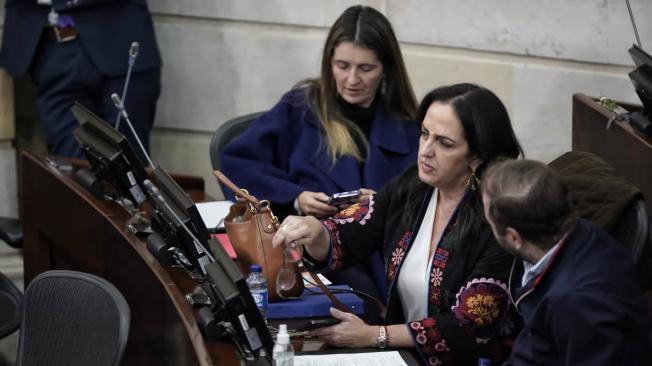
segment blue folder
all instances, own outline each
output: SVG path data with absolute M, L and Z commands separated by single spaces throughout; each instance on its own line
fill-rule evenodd
M 273 319 L 310 318 L 317 317 L 330 317 L 329 308 L 334 306 L 329 298 L 318 288 L 306 288 L 303 293 L 298 299 L 288 300 L 268 304 L 267 319 Z M 328 286 L 339 300 L 351 309 L 354 314 L 360 315 L 364 314 L 363 300 L 353 293 L 349 292 L 338 293 L 337 291 L 350 290 L 349 286 L 343 285 L 338 285 L 334 286 Z

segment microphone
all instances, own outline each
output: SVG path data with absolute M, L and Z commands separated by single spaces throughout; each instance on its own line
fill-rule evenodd
M 150 168 L 154 170 L 154 165 L 149 155 L 145 149 L 130 120 L 122 100 L 120 98 L 116 93 L 111 94 L 111 99 L 118 110 L 119 114 L 123 116 L 134 137 L 138 144 L 141 151 L 147 160 Z
M 132 42 L 129 52 L 129 66 L 133 66 L 137 57 L 139 53 L 139 43 L 137 42 Z
M 198 254 L 201 254 L 198 260 L 200 263 L 202 272 L 206 273 L 204 267 L 211 262 L 215 262 L 215 258 L 210 253 L 201 243 L 188 227 L 183 222 L 169 205 L 164 197 L 154 183 L 148 179 L 144 179 L 143 185 L 150 196 L 161 204 L 170 212 L 177 224 L 181 226 L 191 238 L 194 244 Z M 208 263 L 205 259 L 208 258 Z
M 626 2 L 630 18 L 633 28 L 637 42 L 639 48 L 642 48 L 641 42 L 637 28 L 634 18 L 633 14 L 629 0 L 626 0 Z
M 126 76 L 125 83 L 123 87 L 121 100 L 124 101 L 126 98 L 129 82 L 130 84 L 130 79 L 132 68 L 139 53 L 139 42 L 132 42 L 130 47 L 129 54 L 128 68 Z M 121 114 L 118 114 L 116 118 L 115 129 L 119 131 Z

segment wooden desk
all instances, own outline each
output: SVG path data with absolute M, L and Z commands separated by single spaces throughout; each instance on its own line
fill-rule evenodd
M 647 205 L 648 214 L 652 216 L 652 139 L 639 131 L 634 129 L 626 122 L 615 121 L 609 130 L 606 130 L 607 121 L 613 116 L 612 112 L 604 108 L 592 98 L 582 94 L 574 94 L 573 98 L 572 133 L 572 149 L 594 153 L 612 165 L 619 174 L 627 179 L 642 191 Z M 630 111 L 638 111 L 642 107 L 626 104 L 621 105 Z
M 105 278 L 117 287 L 125 297 L 131 310 L 131 324 L 128 344 L 122 365 L 238 365 L 240 361 L 233 345 L 222 342 L 209 342 L 204 339 L 196 322 L 195 312 L 183 296 L 195 288 L 195 282 L 181 269 L 164 267 L 147 251 L 145 242 L 124 227 L 129 214 L 115 203 L 98 200 L 76 182 L 71 174 L 61 172 L 51 167 L 41 158 L 28 153 L 23 153 L 23 209 L 25 285 L 43 271 L 54 269 L 76 270 L 91 273 Z M 186 186 L 202 187 L 203 183 L 187 179 L 180 182 Z M 201 200 L 204 192 L 193 192 L 194 198 Z
M 208 341 L 204 338 L 196 322 L 197 313 L 183 297 L 198 286 L 183 269 L 164 267 L 148 252 L 145 242 L 124 227 L 129 215 L 123 208 L 114 203 L 97 199 L 74 179 L 73 174 L 59 171 L 47 164 L 43 158 L 29 153 L 23 153 L 23 209 L 25 285 L 41 272 L 53 269 L 77 270 L 101 276 L 117 287 L 128 302 L 131 312 L 131 322 L 129 339 L 122 365 L 240 365 L 240 360 L 234 346 L 228 343 Z M 175 178 L 184 189 L 195 189 L 190 192 L 194 201 L 204 201 L 203 181 L 184 176 Z M 292 339 L 296 352 L 306 351 L 335 352 L 325 349 L 323 342 L 315 339 Z M 409 364 L 419 364 L 406 349 L 402 354 Z M 74 161 L 77 167 L 86 162 Z M 349 350 L 337 350 L 336 352 L 352 352 Z M 282 321 L 291 324 L 294 320 Z

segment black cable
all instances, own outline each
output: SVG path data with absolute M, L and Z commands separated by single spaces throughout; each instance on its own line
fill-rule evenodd
M 381 300 L 363 291 L 355 290 L 351 288 L 347 290 L 343 289 L 331 289 L 331 293 L 352 293 L 364 297 L 377 303 L 384 304 Z M 317 284 L 309 280 L 304 278 L 304 282 L 306 282 L 310 284 L 316 288 L 319 288 Z M 310 288 L 306 287 L 305 290 L 313 294 L 318 294 L 323 292 L 314 291 Z

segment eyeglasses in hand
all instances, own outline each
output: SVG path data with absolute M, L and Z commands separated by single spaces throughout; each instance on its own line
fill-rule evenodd
M 288 298 L 282 294 L 290 291 L 296 284 L 297 278 L 297 274 L 292 264 L 296 264 L 297 267 L 301 268 L 303 267 L 302 258 L 302 250 L 295 245 L 295 243 L 292 243 L 285 247 L 284 250 L 283 266 L 277 275 L 276 282 L 276 290 L 278 295 L 282 298 Z

